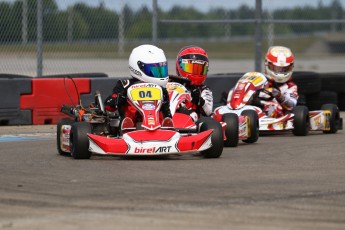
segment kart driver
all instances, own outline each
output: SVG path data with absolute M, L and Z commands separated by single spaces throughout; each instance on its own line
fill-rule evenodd
M 264 110 L 268 116 L 273 117 L 278 117 L 282 116 L 287 112 L 291 112 L 297 104 L 298 97 L 297 86 L 292 80 L 292 76 L 294 64 L 294 56 L 290 49 L 286 47 L 280 46 L 273 46 L 268 49 L 265 59 L 265 74 L 268 80 L 267 88 L 272 88 L 272 95 L 281 105 L 273 104 L 267 104 L 264 106 Z
M 209 63 L 208 56 L 205 50 L 197 46 L 186 46 L 181 49 L 178 54 L 176 60 L 176 69 L 177 77 L 171 76 L 170 75 L 171 81 L 175 81 L 184 84 L 187 89 L 191 92 L 192 102 L 185 102 L 185 107 L 180 107 L 179 112 L 185 113 L 190 115 L 195 122 L 201 115 L 205 116 L 209 116 L 212 114 L 213 106 L 213 97 L 212 92 L 204 83 L 206 79 L 208 70 Z
M 163 88 L 163 99 L 161 108 L 161 112 L 164 118 L 161 126 L 173 126 L 171 116 L 168 92 L 165 87 L 168 80 L 168 71 L 167 60 L 163 50 L 153 45 L 140 45 L 132 50 L 129 59 L 129 71 L 132 78 L 125 80 L 118 80 L 113 90 L 111 95 L 106 98 L 105 103 L 105 109 L 110 112 L 118 111 L 121 118 L 124 118 L 121 124 L 121 130 L 128 129 L 134 127 L 135 122 L 138 121 L 138 113 L 136 113 L 136 109 L 127 102 L 127 89 L 134 84 L 144 82 L 157 84 Z

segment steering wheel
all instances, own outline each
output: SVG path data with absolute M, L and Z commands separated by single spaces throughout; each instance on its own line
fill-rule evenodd
M 273 94 L 271 93 L 273 92 L 271 92 L 265 88 L 261 88 L 261 89 L 256 90 L 256 96 L 259 100 L 268 101 L 273 100 L 274 98 Z M 267 97 L 262 97 L 258 96 L 261 94 L 259 93 L 265 93 L 265 94 L 269 96 Z

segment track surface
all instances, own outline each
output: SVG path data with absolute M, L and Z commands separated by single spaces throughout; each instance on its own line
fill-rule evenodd
M 161 158 L 122 158 L 93 156 L 91 160 L 78 160 L 58 155 L 56 148 L 55 133 L 55 126 L 24 126 L 22 127 L 0 127 L 0 229 L 160 229 L 323 229 L 345 229 L 345 131 L 340 131 L 334 135 L 327 135 L 317 132 L 305 137 L 295 137 L 291 134 L 261 136 L 257 144 L 241 144 L 236 148 L 226 148 L 220 159 L 204 159 L 199 156 L 189 156 Z

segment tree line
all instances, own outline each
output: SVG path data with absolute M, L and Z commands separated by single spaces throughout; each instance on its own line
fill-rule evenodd
M 106 40 L 118 40 L 120 26 L 125 39 L 150 39 L 152 36 L 152 12 L 145 6 L 138 10 L 133 10 L 127 4 L 123 7 L 122 14 L 107 8 L 102 4 L 96 7 L 92 7 L 82 3 L 78 3 L 65 10 L 60 10 L 55 0 L 43 0 L 43 38 L 45 42 L 83 41 Z M 23 0 L 17 0 L 13 3 L 5 2 L 0 2 L 0 42 L 5 43 L 22 42 L 24 32 L 27 40 L 32 42 L 36 40 L 37 15 L 37 0 L 27 0 L 27 6 L 24 11 Z M 158 23 L 158 39 L 196 37 L 196 38 L 219 37 L 253 35 L 255 28 L 255 24 L 191 24 L 187 23 L 177 24 L 172 24 Z M 187 8 L 176 6 L 167 11 L 163 11 L 158 8 L 158 19 L 183 19 L 187 20 L 196 19 L 210 20 L 229 19 L 254 19 L 255 9 L 246 5 L 242 5 L 236 9 L 213 8 L 206 12 L 202 12 L 192 7 Z M 344 11 L 339 0 L 335 0 L 329 5 L 323 5 L 320 0 L 318 7 L 299 7 L 284 9 L 277 9 L 271 12 L 263 11 L 263 18 L 284 19 L 344 19 Z M 283 24 L 275 27 L 274 31 L 278 34 L 305 33 L 328 31 L 331 29 L 335 31 L 343 30 L 345 26 L 341 24 L 337 24 L 331 28 L 330 24 Z M 123 24 L 119 23 L 123 20 Z

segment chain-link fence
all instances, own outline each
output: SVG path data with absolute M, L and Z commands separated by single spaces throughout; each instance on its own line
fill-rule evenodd
M 285 45 L 292 49 L 296 57 L 296 70 L 311 70 L 320 72 L 345 71 L 345 0 L 324 0 L 316 1 L 298 0 L 259 0 L 237 1 L 215 0 L 184 1 L 140 0 L 133 1 L 125 0 L 103 0 L 98 1 L 88 0 L 0 0 L 0 73 L 20 74 L 34 76 L 39 75 L 86 72 L 104 72 L 112 76 L 128 76 L 127 59 L 132 48 L 142 43 L 152 43 L 164 49 L 169 60 L 169 72 L 174 73 L 174 58 L 181 47 L 192 44 L 201 46 L 207 50 L 210 58 L 210 73 L 239 72 L 251 71 L 257 68 L 254 58 L 259 54 L 260 59 L 270 45 Z M 258 3 L 263 6 L 258 9 Z

